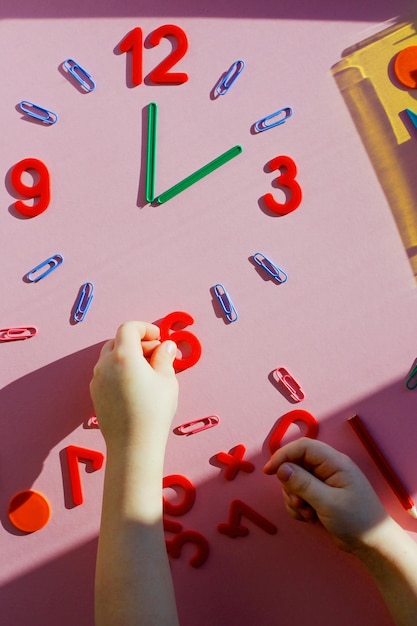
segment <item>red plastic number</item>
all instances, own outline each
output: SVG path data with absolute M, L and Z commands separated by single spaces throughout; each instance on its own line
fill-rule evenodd
M 304 422 L 307 426 L 307 431 L 305 436 L 315 439 L 318 434 L 318 423 L 314 416 L 308 412 L 304 410 L 297 409 L 284 414 L 280 419 L 275 429 L 270 438 L 269 445 L 271 454 L 273 454 L 280 446 L 284 436 L 291 424 L 298 421 Z
M 281 174 L 276 180 L 277 185 L 290 191 L 289 197 L 283 204 L 276 201 L 271 193 L 265 194 L 263 200 L 269 210 L 282 215 L 288 214 L 298 208 L 302 200 L 302 190 L 299 184 L 295 179 L 297 172 L 297 168 L 295 162 L 288 156 L 281 155 L 276 157 L 269 162 L 269 167 L 271 171 L 280 170 Z
M 218 461 L 226 466 L 224 473 L 224 477 L 228 480 L 234 480 L 240 470 L 251 474 L 255 468 L 254 464 L 249 461 L 243 460 L 246 449 L 241 443 L 228 452 L 230 453 L 220 452 L 214 456 Z
M 171 488 L 175 486 L 181 487 L 184 492 L 184 498 L 178 503 L 169 502 L 165 497 L 163 499 L 164 513 L 169 515 L 178 516 L 183 515 L 191 509 L 195 501 L 196 491 L 194 486 L 185 476 L 177 474 L 170 475 L 163 478 L 163 488 Z
M 172 51 L 149 73 L 149 80 L 156 84 L 181 84 L 188 81 L 188 74 L 181 72 L 170 72 L 171 68 L 179 62 L 184 57 L 188 50 L 188 41 L 186 33 L 179 27 L 175 25 L 170 24 L 161 26 L 152 32 L 149 37 L 149 43 L 151 47 L 158 46 L 163 38 L 171 38 L 175 40 Z M 141 85 L 143 78 L 143 34 L 141 28 L 136 27 L 125 36 L 119 45 L 119 50 L 126 53 L 131 52 L 131 60 L 132 82 L 134 86 Z
M 220 533 L 227 535 L 232 538 L 243 537 L 247 536 L 249 533 L 249 529 L 241 524 L 242 517 L 246 517 L 250 521 L 269 534 L 276 534 L 277 528 L 274 524 L 243 502 L 240 500 L 233 500 L 230 507 L 229 514 L 229 518 L 227 523 L 219 524 L 217 528 Z
M 173 558 L 177 558 L 181 555 L 182 547 L 187 543 L 194 543 L 197 547 L 197 552 L 190 560 L 190 566 L 197 568 L 204 564 L 208 557 L 209 553 L 209 546 L 207 541 L 204 536 L 197 532 L 192 530 L 187 530 L 179 533 L 172 539 L 165 541 L 168 554 Z
M 168 72 L 175 65 L 184 57 L 188 50 L 188 40 L 185 32 L 180 27 L 171 24 L 161 26 L 151 33 L 149 40 L 150 45 L 154 47 L 160 44 L 162 38 L 166 38 L 171 37 L 175 39 L 177 44 L 170 53 L 149 75 L 149 80 L 156 84 L 181 84 L 188 81 L 188 74 L 181 72 Z
M 99 451 L 92 450 L 76 446 L 68 446 L 66 449 L 72 496 L 74 505 L 76 506 L 83 503 L 83 496 L 80 473 L 79 466 L 79 460 L 91 461 L 93 471 L 101 469 L 104 459 L 104 455 Z
M 182 330 L 171 331 L 173 324 L 180 324 L 184 326 L 190 325 L 194 323 L 193 317 L 187 313 L 178 311 L 170 313 L 164 318 L 160 324 L 160 330 L 161 340 L 164 341 L 171 338 L 175 343 L 179 344 L 184 343 L 189 345 L 190 349 L 190 354 L 181 358 L 174 358 L 174 368 L 176 372 L 182 371 L 196 364 L 201 357 L 202 349 L 201 345 L 197 337 L 188 331 Z
M 42 161 L 34 158 L 26 158 L 15 164 L 11 171 L 11 182 L 16 192 L 28 199 L 39 198 L 32 206 L 27 204 L 21 200 L 17 200 L 14 204 L 14 209 L 27 217 L 34 217 L 45 211 L 48 207 L 50 202 L 50 178 L 48 169 Z M 38 176 L 38 181 L 31 185 L 26 185 L 22 180 L 22 174 L 27 170 L 32 170 L 36 172 Z
M 142 69 L 143 63 L 143 43 L 142 28 L 136 27 L 126 35 L 119 45 L 120 52 L 131 52 L 131 59 L 132 81 L 135 86 L 136 86 L 142 83 L 143 73 Z

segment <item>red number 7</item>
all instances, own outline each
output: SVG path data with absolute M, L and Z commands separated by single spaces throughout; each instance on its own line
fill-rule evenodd
M 92 450 L 76 446 L 68 446 L 66 450 L 71 489 L 73 502 L 75 506 L 82 504 L 84 500 L 83 496 L 79 466 L 79 460 L 87 461 L 91 461 L 91 466 L 94 471 L 101 469 L 104 459 L 104 455 L 99 451 Z

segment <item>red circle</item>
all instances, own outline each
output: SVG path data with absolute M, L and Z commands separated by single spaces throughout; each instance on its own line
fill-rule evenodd
M 415 89 L 417 88 L 417 46 L 409 46 L 398 53 L 394 59 L 393 70 L 398 81 L 404 86 L 408 88 Z
M 41 529 L 49 522 L 51 512 L 49 503 L 41 493 L 31 490 L 27 490 L 17 493 L 11 500 L 8 509 L 8 515 L 11 522 L 16 528 L 24 532 L 31 533 Z

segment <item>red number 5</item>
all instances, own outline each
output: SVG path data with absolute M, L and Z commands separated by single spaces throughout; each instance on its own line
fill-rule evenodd
M 289 196 L 284 203 L 277 202 L 271 193 L 265 194 L 263 200 L 270 211 L 283 215 L 287 214 L 298 208 L 302 200 L 302 190 L 299 184 L 295 179 L 297 172 L 297 168 L 295 162 L 288 156 L 281 155 L 274 158 L 268 163 L 270 171 L 280 170 L 280 176 L 275 179 L 278 186 L 289 190 Z

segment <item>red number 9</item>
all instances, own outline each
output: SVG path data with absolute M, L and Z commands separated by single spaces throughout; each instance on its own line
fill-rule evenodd
M 295 179 L 297 172 L 297 168 L 295 162 L 288 156 L 281 155 L 276 157 L 269 162 L 270 171 L 281 170 L 280 176 L 276 179 L 276 183 L 281 187 L 290 190 L 290 198 L 283 203 L 277 202 L 271 193 L 265 194 L 263 199 L 268 209 L 281 215 L 287 214 L 298 208 L 302 200 L 302 190 L 299 184 Z
M 26 158 L 14 165 L 11 171 L 11 182 L 16 192 L 28 199 L 35 198 L 39 198 L 35 204 L 29 205 L 21 200 L 17 200 L 14 204 L 14 209 L 27 217 L 34 217 L 45 211 L 48 207 L 50 202 L 50 178 L 48 170 L 43 162 L 34 158 Z M 34 170 L 38 175 L 38 181 L 31 185 L 26 185 L 22 180 L 22 173 L 28 170 Z
M 201 345 L 197 337 L 188 331 L 182 330 L 177 330 L 170 332 L 173 325 L 178 324 L 185 326 L 193 324 L 194 320 L 192 316 L 185 312 L 178 311 L 169 314 L 164 318 L 160 324 L 160 328 L 161 342 L 171 338 L 177 344 L 185 343 L 189 345 L 190 349 L 190 353 L 186 356 L 174 359 L 174 368 L 177 373 L 196 364 L 201 357 L 202 349 Z

